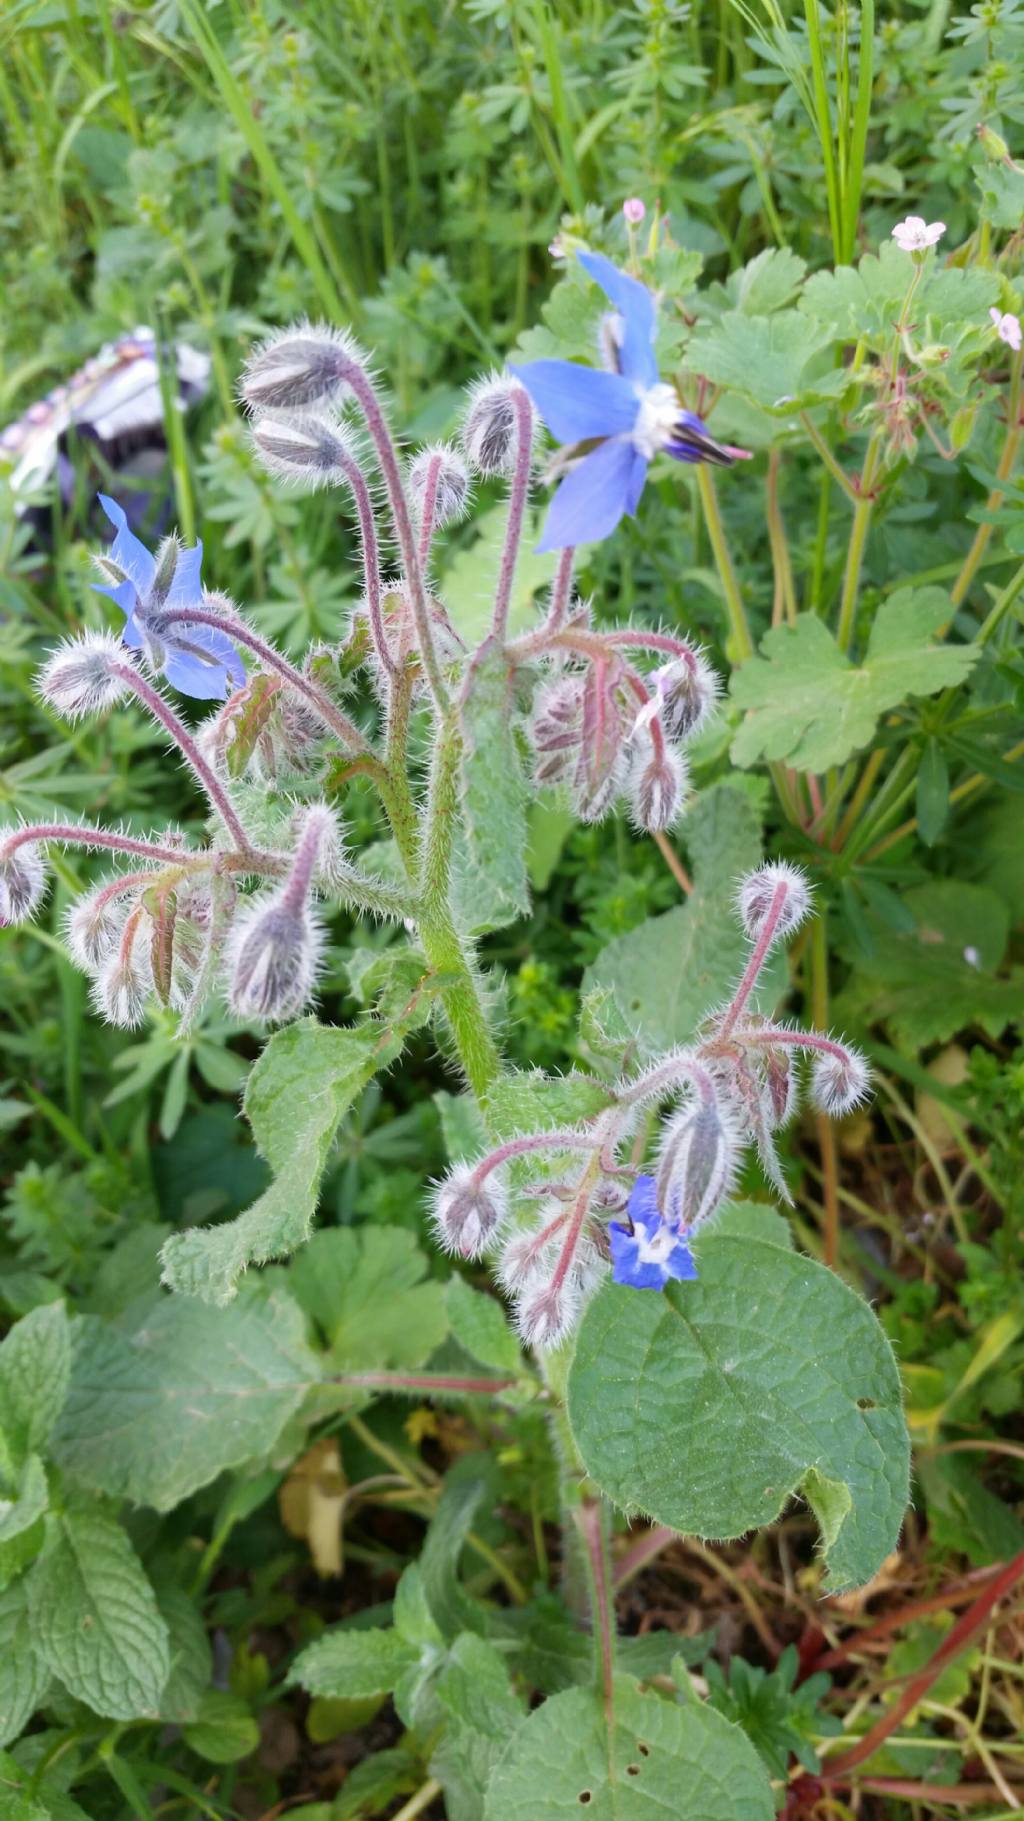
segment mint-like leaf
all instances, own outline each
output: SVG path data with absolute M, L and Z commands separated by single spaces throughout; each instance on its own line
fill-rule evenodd
M 35 1641 L 46 1667 L 74 1697 L 102 1716 L 117 1720 L 156 1719 L 170 1668 L 169 1635 L 152 1587 L 120 1524 L 97 1510 L 69 1510 L 54 1520 L 44 1555 L 34 1564 L 28 1581 Z

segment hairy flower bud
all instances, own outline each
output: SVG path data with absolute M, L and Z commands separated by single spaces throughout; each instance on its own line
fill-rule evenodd
M 831 1051 L 818 1053 L 813 1064 L 811 1091 L 814 1104 L 825 1114 L 835 1117 L 850 1113 L 868 1097 L 870 1083 L 870 1070 L 862 1056 L 856 1051 L 843 1045 L 839 1054 Z
M 542 1350 L 556 1347 L 571 1334 L 578 1321 L 581 1305 L 580 1285 L 570 1276 L 557 1288 L 550 1285 L 530 1290 L 516 1305 L 515 1314 L 518 1332 L 526 1345 Z
M 689 662 L 680 657 L 659 668 L 652 678 L 654 698 L 659 718 L 670 739 L 686 740 L 695 736 L 705 724 L 714 709 L 720 690 L 720 679 L 700 652 L 694 651 Z
M 667 829 L 676 821 L 682 808 L 687 778 L 687 767 L 681 754 L 673 747 L 665 747 L 660 754 L 654 751 L 644 764 L 635 766 L 630 785 L 630 802 L 633 819 L 639 829 L 652 833 Z
M 306 900 L 292 904 L 286 887 L 282 892 L 260 894 L 248 902 L 236 919 L 229 938 L 227 964 L 230 1009 L 240 1018 L 281 1022 L 299 1014 L 312 992 L 323 943 L 322 931 Z
M 145 1019 L 147 999 L 152 988 L 152 979 L 144 942 L 134 931 L 107 955 L 94 981 L 91 994 L 95 1008 L 110 1024 L 123 1029 L 136 1029 Z
M 252 442 L 263 465 L 269 472 L 287 481 L 303 484 L 312 489 L 341 484 L 346 481 L 346 467 L 354 459 L 353 440 L 346 426 L 318 413 L 273 414 L 268 412 L 255 417 L 251 430 Z
M 422 516 L 426 502 L 426 496 L 432 470 L 436 469 L 432 522 L 437 528 L 464 516 L 469 500 L 469 473 L 465 462 L 459 452 L 449 444 L 437 444 L 421 450 L 411 464 L 408 474 L 409 491 L 416 510 Z
M 574 771 L 581 739 L 583 678 L 577 675 L 562 675 L 547 683 L 538 691 L 529 728 L 529 736 L 537 757 L 535 780 L 539 785 L 553 784 L 568 779 Z
M 31 917 L 45 893 L 47 873 L 43 854 L 38 844 L 26 841 L 5 851 L 5 847 L 17 833 L 13 830 L 0 830 L 0 926 L 18 924 Z
M 669 1226 L 690 1229 L 709 1217 L 728 1195 L 733 1184 L 740 1145 L 732 1122 L 714 1096 L 697 1094 L 670 1120 L 664 1131 L 655 1183 L 656 1203 Z
M 244 370 L 240 389 L 242 401 L 250 411 L 300 411 L 319 402 L 337 398 L 344 392 L 352 365 L 365 366 L 364 357 L 350 333 L 322 324 L 307 323 L 290 327 L 269 338 L 251 354 Z
M 792 1049 L 780 1047 L 766 1051 L 762 1074 L 761 1110 L 765 1126 L 770 1132 L 788 1123 L 796 1109 L 799 1084 Z
M 462 432 L 463 445 L 471 466 L 486 477 L 509 475 L 515 465 L 517 412 L 514 400 L 517 393 L 526 394 L 520 383 L 509 376 L 493 375 L 480 381 L 471 389 L 468 409 Z
M 755 942 L 769 925 L 775 905 L 774 920 L 771 924 L 771 941 L 785 939 L 794 932 L 809 914 L 812 898 L 811 889 L 803 872 L 797 867 L 784 862 L 773 862 L 765 864 L 743 878 L 737 896 L 737 907 L 748 937 Z
M 482 1181 L 477 1181 L 474 1168 L 458 1164 L 441 1183 L 434 1185 L 432 1219 L 437 1239 L 444 1250 L 469 1259 L 480 1256 L 499 1230 L 507 1211 L 507 1196 L 504 1186 L 492 1170 Z
M 129 661 L 123 646 L 112 634 L 87 632 L 67 639 L 53 650 L 37 676 L 36 683 L 40 696 L 62 715 L 72 720 L 107 709 L 125 698 L 130 692 L 129 684 L 115 672 Z
M 83 971 L 91 973 L 97 971 L 120 941 L 129 907 L 125 897 L 119 897 L 113 889 L 117 880 L 107 880 L 75 902 L 66 913 L 64 930 L 66 943 L 75 962 Z

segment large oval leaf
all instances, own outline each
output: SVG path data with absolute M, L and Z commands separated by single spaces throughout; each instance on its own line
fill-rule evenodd
M 484 1821 L 626 1821 L 665 1821 L 668 1816 L 686 1817 L 686 1821 L 771 1821 L 773 1806 L 768 1778 L 754 1750 L 742 1731 L 708 1708 L 694 1703 L 683 1705 L 642 1691 L 630 1677 L 617 1677 L 610 1724 L 602 1701 L 591 1690 L 571 1689 L 548 1699 L 515 1733 L 489 1784 Z
M 587 1472 L 621 1508 L 643 1512 L 683 1533 L 722 1539 L 773 1521 L 794 1492 L 802 1492 L 819 1518 L 831 1592 L 867 1582 L 896 1543 L 908 1496 L 909 1450 L 898 1372 L 887 1339 L 868 1305 L 834 1274 L 805 1257 L 760 1240 L 709 1233 L 698 1246 L 699 1279 L 656 1295 L 607 1284 L 591 1305 L 582 1324 L 569 1377 L 568 1408 L 573 1432 Z

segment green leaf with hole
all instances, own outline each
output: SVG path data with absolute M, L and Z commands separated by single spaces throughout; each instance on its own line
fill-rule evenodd
M 774 1520 L 795 1493 L 805 1497 L 818 1516 L 830 1592 L 867 1583 L 897 1542 L 908 1498 L 909 1448 L 898 1373 L 889 1343 L 870 1307 L 834 1274 L 815 1262 L 768 1241 L 711 1232 L 698 1242 L 698 1279 L 655 1295 L 606 1283 L 584 1316 L 567 1384 L 569 1419 L 586 1469 L 603 1491 L 626 1512 L 643 1512 L 683 1533 L 709 1538 L 735 1537 Z
M 602 1698 L 590 1690 L 569 1689 L 547 1700 L 515 1732 L 491 1780 L 484 1810 L 484 1821 L 616 1821 L 668 1821 L 669 1817 L 685 1817 L 685 1821 L 770 1821 L 774 1813 L 770 1784 L 756 1752 L 740 1728 L 695 1700 L 685 1705 L 642 1690 L 631 1677 L 617 1676 L 610 1714 Z

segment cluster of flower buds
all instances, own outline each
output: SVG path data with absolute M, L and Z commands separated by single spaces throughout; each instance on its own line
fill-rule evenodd
M 727 1202 L 745 1151 L 753 1143 L 769 1180 L 786 1202 L 790 1199 L 774 1136 L 797 1110 L 800 1059 L 810 1058 L 810 1099 L 818 1110 L 834 1117 L 848 1114 L 867 1097 L 869 1070 L 857 1050 L 829 1036 L 770 1021 L 752 1008 L 758 979 L 771 952 L 795 932 L 811 910 L 810 888 L 799 868 L 772 862 L 747 875 L 738 885 L 737 910 L 750 944 L 749 958 L 728 1005 L 711 1016 L 693 1044 L 658 1058 L 639 1074 L 621 1077 L 609 1090 L 609 1106 L 575 1127 L 514 1137 L 474 1164 L 462 1164 L 434 1189 L 433 1221 L 442 1246 L 463 1257 L 492 1256 L 525 1342 L 540 1347 L 554 1346 L 570 1334 L 587 1299 L 609 1270 L 615 1282 L 632 1288 L 657 1289 L 697 1276 L 692 1237 Z M 669 1103 L 662 1127 L 654 1172 L 638 1174 L 623 1158 L 640 1109 Z M 551 1173 L 540 1184 L 528 1182 L 530 1161 L 540 1158 Z
M 599 821 L 624 795 L 637 828 L 650 833 L 665 830 L 677 821 L 684 805 L 687 780 L 685 745 L 703 728 L 715 705 L 719 680 L 701 652 L 682 640 L 654 632 L 600 632 L 591 627 L 585 606 L 575 609 L 545 637 L 543 630 L 512 649 L 514 654 L 550 660 L 551 670 L 536 687 L 528 731 L 535 757 L 534 778 L 538 786 L 568 786 L 576 813 L 585 821 Z M 629 647 L 644 649 L 663 659 L 652 674 L 642 675 L 628 660 Z

